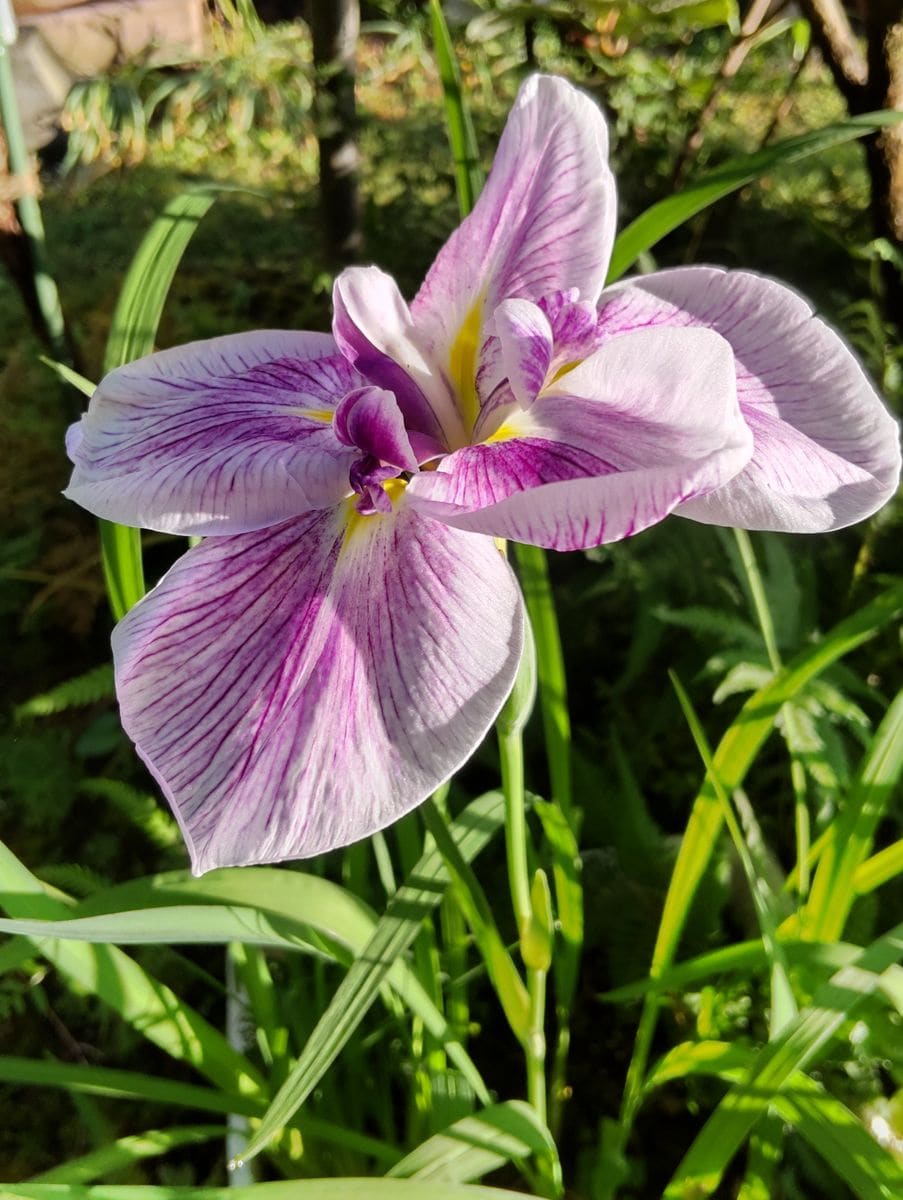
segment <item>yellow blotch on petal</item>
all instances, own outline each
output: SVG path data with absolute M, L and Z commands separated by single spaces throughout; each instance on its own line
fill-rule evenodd
M 482 322 L 483 298 L 481 294 L 465 318 L 452 345 L 449 364 L 451 380 L 456 393 L 461 414 L 467 433 L 472 433 L 479 411 L 475 380 L 477 355 Z
M 355 495 L 350 497 L 344 502 L 346 507 L 346 527 L 343 547 L 348 545 L 349 541 L 365 528 L 367 523 L 393 514 L 385 513 L 360 514 L 356 507 L 359 497 Z M 385 481 L 381 486 L 389 497 L 394 512 L 407 486 L 407 481 L 397 477 Z
M 580 365 L 583 360 L 577 359 L 564 364 L 556 370 L 549 384 L 553 384 Z
M 311 420 L 322 422 L 328 424 L 332 422 L 335 411 L 328 409 L 322 409 L 304 408 L 296 410 L 298 415 Z
M 484 444 L 489 444 L 503 442 L 510 440 L 521 435 L 521 431 L 512 424 L 504 421 L 497 429 L 484 439 Z

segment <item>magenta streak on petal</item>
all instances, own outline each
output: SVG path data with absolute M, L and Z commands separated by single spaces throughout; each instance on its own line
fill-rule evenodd
M 347 473 L 354 454 L 336 440 L 328 417 L 338 398 L 363 382 L 338 353 L 330 336 L 266 331 L 218 338 L 151 355 L 112 372 L 100 384 L 83 419 L 66 440 L 75 466 L 67 495 L 100 517 L 168 532 L 222 534 L 261 528 L 308 509 L 335 504 L 348 490 Z
M 341 510 L 314 513 L 257 534 L 207 540 L 189 552 L 116 629 L 114 639 L 117 683 L 125 727 L 174 807 L 198 872 L 218 866 L 306 857 L 366 836 L 410 810 L 469 758 L 496 716 L 513 680 L 521 650 L 522 616 L 517 585 L 491 540 L 459 533 L 413 516 L 402 503 L 390 517 L 371 517 L 349 530 Z
M 816 532 L 851 524 L 879 508 L 896 489 L 901 466 L 897 428 L 851 351 L 831 328 L 814 316 L 808 303 L 781 283 L 745 272 L 728 272 L 715 268 L 687 268 L 653 274 L 609 289 L 602 298 L 600 325 L 610 337 L 640 327 L 707 327 L 715 330 L 729 342 L 735 355 L 739 404 L 754 437 L 754 454 L 745 470 L 714 493 L 681 506 L 680 514 L 711 523 L 759 529 Z

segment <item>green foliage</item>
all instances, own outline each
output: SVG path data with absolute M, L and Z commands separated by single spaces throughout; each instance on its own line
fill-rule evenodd
M 64 682 L 16 707 L 13 713 L 16 720 L 56 714 L 74 707 L 84 707 L 113 697 L 114 693 L 112 665 L 102 664 L 75 678 Z
M 160 869 L 183 863 L 180 837 L 107 710 L 112 688 L 105 634 L 95 620 L 91 536 L 43 498 L 63 485 L 64 465 L 30 460 L 32 445 L 60 441 L 65 418 L 45 368 L 31 368 L 27 338 L 4 361 L 4 424 L 17 434 L 7 508 L 14 519 L 1 547 L 15 726 L 0 733 L 3 819 L 13 846 L 0 871 L 9 938 L 0 948 L 0 1020 L 11 1055 L 0 1057 L 1 1118 L 16 1140 L 9 1194 L 119 1200 L 218 1200 L 226 1191 L 177 1185 L 225 1183 L 220 1121 L 267 1153 L 261 1197 L 500 1197 L 514 1193 L 463 1186 L 499 1167 L 541 1195 L 690 1195 L 717 1185 L 747 1200 L 816 1196 L 891 1200 L 902 1188 L 891 1148 L 903 1129 L 899 938 L 887 928 L 903 900 L 903 845 L 896 802 L 901 756 L 898 646 L 899 509 L 866 528 L 821 541 L 756 538 L 771 646 L 742 559 L 729 536 L 676 521 L 627 543 L 558 562 L 521 548 L 516 559 L 537 641 L 542 720 L 527 730 L 527 778 L 551 799 L 532 799 L 524 839 L 533 914 L 522 962 L 498 845 L 503 805 L 496 792 L 471 802 L 494 764 L 487 749 L 456 785 L 431 839 L 413 817 L 373 843 L 299 869 L 227 871 L 196 880 Z M 799 50 L 788 25 L 755 51 L 723 98 L 683 194 L 668 196 L 668 179 L 736 28 L 734 4 L 487 4 L 459 43 L 440 37 L 441 72 L 424 65 L 442 10 L 387 0 L 360 45 L 362 179 L 370 252 L 412 291 L 454 220 L 453 186 L 471 204 L 522 65 L 527 20 L 538 65 L 577 78 L 609 108 L 627 226 L 615 262 L 726 261 L 789 276 L 840 323 L 891 396 L 900 396 L 900 344 L 882 301 L 878 269 L 895 251 L 868 238 L 859 136 L 871 124 L 845 125 L 825 71 L 811 58 L 770 146 L 761 145 Z M 221 6 L 210 60 L 168 71 L 135 62 L 72 93 L 70 158 L 141 165 L 46 198 L 51 241 L 91 378 L 99 378 L 113 300 L 129 261 L 134 261 L 108 343 L 107 367 L 160 345 L 252 326 L 327 328 L 329 281 L 317 253 L 308 36 L 303 26 L 262 26 L 247 3 Z M 522 1052 L 538 1029 L 548 1035 L 549 1122 L 521 1101 Z M 526 967 L 543 974 L 552 953 L 548 1015 L 538 1026 Z M 668 668 L 679 674 L 707 778 L 667 684 Z M 256 190 L 241 195 L 185 186 L 184 171 Z M 165 569 L 177 545 L 147 537 L 149 574 Z M 445 85 L 454 167 L 438 131 L 441 81 Z M 814 834 L 800 840 L 797 766 Z M 36 1096 L 33 1136 L 18 1120 L 23 1096 Z M 0 312 L 15 331 L 19 312 L 0 288 Z M 55 365 L 57 379 L 90 392 L 90 382 Z M 565 629 L 566 680 L 552 595 Z M 135 556 L 135 534 L 112 551 Z M 891 571 L 876 601 L 875 571 Z
M 313 134 L 311 56 L 309 37 L 300 25 L 261 26 L 249 6 L 219 5 L 221 15 L 206 26 L 211 49 L 202 62 L 178 61 L 162 64 L 128 60 L 110 76 L 76 82 L 67 99 L 62 121 L 69 134 L 66 169 L 99 161 L 115 165 L 132 165 L 144 160 L 154 139 L 172 148 L 180 141 L 199 146 L 205 143 L 208 154 L 240 155 L 250 151 L 267 156 L 274 164 L 297 157 Z

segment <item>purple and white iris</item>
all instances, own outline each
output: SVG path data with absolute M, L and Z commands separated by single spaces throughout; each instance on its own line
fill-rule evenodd
M 501 139 L 492 174 L 476 207 L 442 249 L 410 308 L 391 279 L 375 267 L 347 269 L 335 282 L 333 334 L 253 331 L 150 355 L 105 377 L 68 441 L 75 468 L 67 495 L 98 516 L 130 525 L 205 537 L 114 630 L 113 645 L 123 724 L 177 813 L 197 873 L 219 865 L 270 862 L 316 854 L 381 829 L 414 807 L 467 760 L 492 724 L 512 685 L 521 652 L 524 618 L 517 583 L 494 538 L 508 538 L 565 551 L 634 535 L 673 512 L 705 522 L 770 530 L 823 531 L 858 521 L 885 503 L 897 484 L 901 458 L 896 428 L 849 349 L 799 296 L 769 279 L 709 267 L 649 274 L 603 291 L 617 208 L 604 121 L 592 101 L 559 79 L 534 76 L 523 85 Z

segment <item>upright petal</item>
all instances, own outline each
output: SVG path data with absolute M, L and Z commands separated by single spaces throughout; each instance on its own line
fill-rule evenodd
M 757 529 L 816 532 L 843 527 L 870 515 L 893 494 L 900 476 L 899 431 L 856 359 L 837 333 L 814 315 L 809 304 L 785 286 L 754 274 L 701 267 L 662 272 L 632 280 L 603 294 L 599 323 L 609 335 L 646 326 L 703 326 L 717 331 L 731 344 L 736 360 L 738 399 L 754 440 L 753 458 L 739 475 L 707 496 L 691 500 L 676 510 L 682 515 L 710 523 Z
M 408 429 L 447 442 L 461 438 L 460 424 L 447 381 L 424 356 L 408 307 L 392 278 L 376 267 L 352 267 L 342 272 L 336 280 L 333 291 L 334 311 L 333 330 L 337 343 L 348 360 L 370 382 L 394 393 Z
M 531 405 L 544 385 L 553 354 L 552 332 L 548 319 L 538 306 L 528 300 L 505 300 L 497 307 L 493 316 L 493 326 L 499 342 L 502 363 L 513 394 L 519 404 L 525 408 Z
M 510 297 L 535 301 L 556 290 L 577 288 L 581 299 L 595 301 L 601 291 L 613 243 L 616 214 L 615 182 L 608 166 L 608 139 L 604 118 L 593 100 L 560 79 L 534 74 L 522 86 L 504 129 L 488 181 L 473 211 L 442 248 L 411 308 L 415 321 L 438 360 L 447 356 L 470 313 L 479 305 L 487 322 L 499 302 Z
M 244 532 L 279 522 L 310 509 L 332 505 L 348 492 L 348 469 L 356 453 L 338 443 L 332 428 L 333 410 L 340 397 L 363 382 L 339 353 L 329 335 L 268 331 L 225 336 L 157 353 L 113 371 L 98 386 L 80 423 L 72 428 L 66 443 L 75 466 L 66 495 L 96 515 L 116 522 L 174 533 L 205 535 Z
M 172 805 L 189 845 L 194 870 L 305 857 L 351 842 L 384 827 L 419 803 L 465 762 L 488 730 L 512 685 L 521 649 L 522 621 L 519 593 L 510 570 L 490 538 L 475 538 L 413 516 L 402 493 L 389 516 L 357 517 L 348 503 L 251 535 L 207 540 L 184 556 L 150 594 L 120 623 L 113 636 L 116 676 L 124 726 Z
M 720 486 L 741 470 L 751 455 L 751 437 L 737 406 L 731 349 L 722 338 L 706 330 L 646 330 L 615 338 L 543 392 L 528 411 L 512 410 L 485 444 L 467 447 L 443 459 L 436 471 L 417 475 L 408 486 L 409 499 L 424 513 L 459 528 L 562 550 L 580 549 L 629 536 L 662 519 L 682 502 Z

